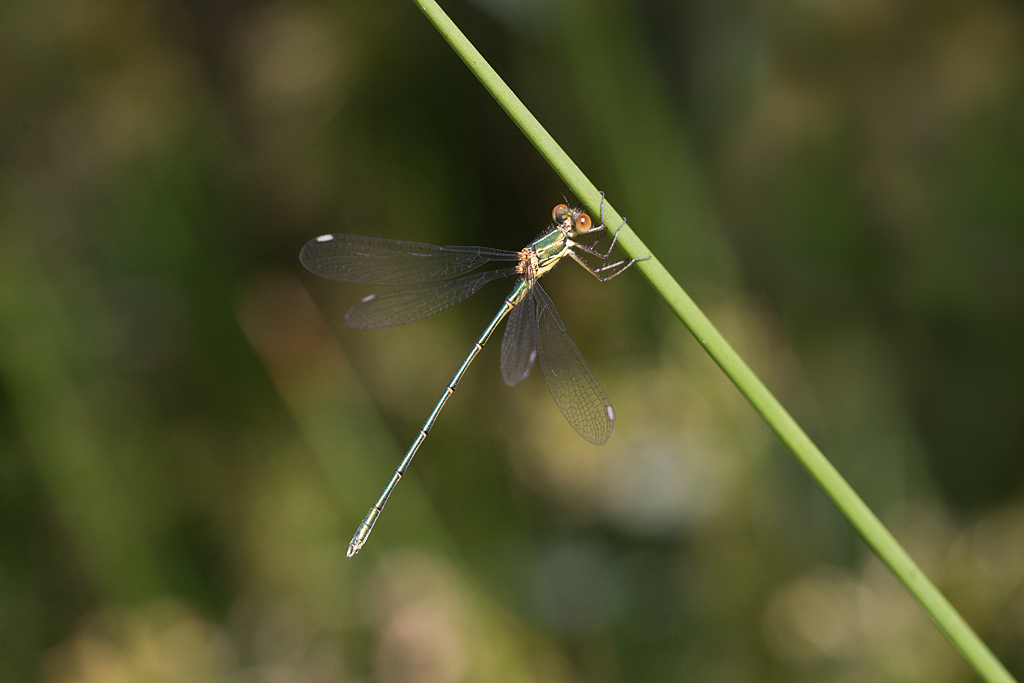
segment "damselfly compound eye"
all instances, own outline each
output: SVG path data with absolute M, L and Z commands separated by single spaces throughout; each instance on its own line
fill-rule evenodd
M 589 216 L 585 212 L 576 217 L 575 228 L 578 233 L 587 233 L 592 227 L 592 222 Z
M 553 208 L 552 214 L 553 220 L 557 223 L 561 223 L 566 215 L 570 210 L 568 206 L 564 204 L 561 204 Z

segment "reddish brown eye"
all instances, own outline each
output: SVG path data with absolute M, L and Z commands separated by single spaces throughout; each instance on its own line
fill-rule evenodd
M 566 204 L 561 204 L 553 208 L 552 214 L 553 220 L 557 223 L 561 223 L 565 216 L 569 212 L 569 208 Z
M 587 214 L 583 213 L 576 218 L 576 224 L 575 226 L 578 233 L 586 233 L 591 229 L 592 225 L 591 219 Z

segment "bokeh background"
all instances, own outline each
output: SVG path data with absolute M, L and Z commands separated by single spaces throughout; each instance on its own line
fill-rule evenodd
M 0 23 L 0 680 L 54 683 L 201 682 L 717 681 L 975 681 L 975 677 L 635 271 L 603 286 L 570 264 L 544 280 L 568 327 L 617 407 L 616 434 L 601 448 L 583 442 L 561 418 L 538 373 L 513 391 L 501 383 L 496 339 L 470 369 L 360 556 L 345 560 L 347 541 L 457 365 L 499 305 L 506 285 L 494 285 L 455 309 L 403 328 L 361 333 L 344 328 L 344 310 L 368 289 L 316 280 L 298 265 L 300 245 L 325 231 L 517 249 L 540 233 L 566 189 L 415 8 L 403 0 L 4 0 Z M 1024 676 L 1024 14 L 1019 3 L 984 0 L 790 0 L 449 0 L 444 7 L 692 295 L 1012 671 Z

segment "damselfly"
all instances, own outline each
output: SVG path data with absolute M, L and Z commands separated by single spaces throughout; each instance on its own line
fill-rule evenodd
M 564 326 L 550 298 L 537 281 L 568 255 L 602 282 L 612 279 L 634 264 L 638 259 L 622 260 L 594 268 L 577 252 L 583 252 L 607 261 L 615 244 L 621 224 L 605 253 L 573 239 L 604 228 L 602 198 L 602 223 L 595 228 L 588 214 L 561 203 L 552 210 L 553 224 L 547 232 L 519 252 L 477 247 L 457 246 L 441 247 L 422 243 L 340 234 L 326 234 L 309 241 L 300 252 L 301 263 L 314 274 L 336 281 L 399 288 L 365 296 L 347 312 L 346 324 L 356 329 L 373 329 L 411 322 L 441 311 L 465 299 L 492 280 L 517 275 L 519 279 L 448 384 L 390 480 L 352 537 L 347 554 L 350 558 L 361 549 L 387 501 L 467 369 L 504 317 L 509 316 L 502 343 L 501 368 L 505 383 L 514 387 L 526 378 L 538 356 L 548 388 L 565 418 L 580 435 L 597 445 L 609 440 L 613 427 L 614 413 L 611 403 Z M 465 275 L 489 262 L 511 262 L 514 266 Z

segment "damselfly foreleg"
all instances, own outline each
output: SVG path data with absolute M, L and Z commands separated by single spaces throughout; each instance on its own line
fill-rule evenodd
M 624 272 L 638 261 L 643 261 L 651 258 L 651 255 L 637 258 L 633 258 L 627 261 L 621 261 L 596 269 L 592 267 L 582 259 L 579 255 L 570 250 L 569 255 L 587 271 L 600 281 L 603 282 L 610 280 Z M 620 266 L 620 264 L 624 264 L 609 275 L 602 275 L 601 272 Z
M 598 250 L 594 249 L 594 245 L 599 241 L 600 237 L 591 244 L 586 245 L 576 242 L 575 246 L 588 253 L 604 260 L 608 258 L 616 243 L 620 231 L 626 224 L 626 220 L 624 216 L 622 222 L 618 227 L 615 232 L 612 240 L 607 250 L 603 253 Z M 597 232 L 605 228 L 604 221 L 604 206 L 605 200 L 604 193 L 601 193 L 602 198 L 600 206 L 601 224 L 589 232 Z

